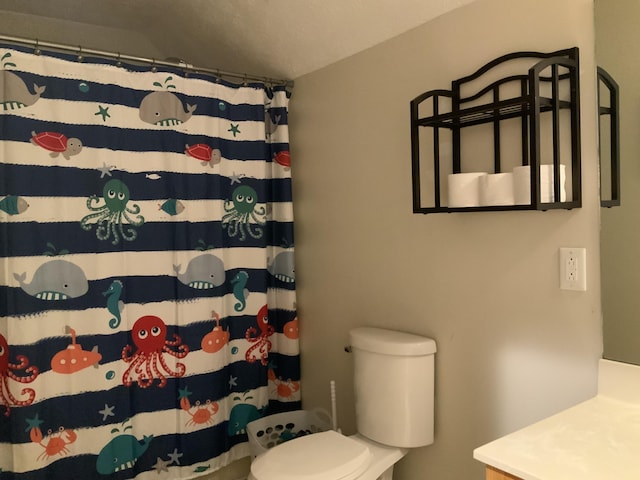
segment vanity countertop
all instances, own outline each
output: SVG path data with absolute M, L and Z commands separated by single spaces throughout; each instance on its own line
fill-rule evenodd
M 486 464 L 525 480 L 638 480 L 640 476 L 640 367 L 602 360 L 600 364 L 598 393 L 595 397 L 550 417 L 480 447 L 474 451 L 474 458 Z

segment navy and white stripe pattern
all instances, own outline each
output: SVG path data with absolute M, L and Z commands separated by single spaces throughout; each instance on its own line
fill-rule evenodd
M 4 479 L 179 479 L 209 473 L 249 454 L 245 424 L 264 415 L 300 408 L 300 376 L 293 254 L 293 222 L 288 136 L 288 94 L 285 88 L 254 84 L 236 85 L 196 74 L 131 66 L 119 67 L 100 59 L 77 59 L 58 53 L 35 55 L 21 47 L 0 45 L 0 444 L 0 476 Z

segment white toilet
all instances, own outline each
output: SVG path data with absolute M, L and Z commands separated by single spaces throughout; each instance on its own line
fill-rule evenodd
M 256 457 L 251 466 L 250 480 L 391 480 L 394 465 L 412 448 L 433 444 L 434 424 L 434 360 L 436 345 L 434 340 L 408 333 L 362 326 L 349 332 L 354 361 L 354 379 L 357 434 L 348 437 L 332 430 L 300 437 L 281 444 Z

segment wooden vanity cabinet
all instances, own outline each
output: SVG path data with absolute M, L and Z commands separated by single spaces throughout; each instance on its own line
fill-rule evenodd
M 490 466 L 486 466 L 486 480 L 521 480 L 520 478 L 507 473 Z

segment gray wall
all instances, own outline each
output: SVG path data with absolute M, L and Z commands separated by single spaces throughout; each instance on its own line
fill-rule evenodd
M 337 381 L 339 423 L 348 434 L 355 431 L 349 355 L 343 353 L 349 329 L 362 324 L 412 331 L 436 339 L 436 444 L 411 452 L 397 467 L 396 480 L 483 478 L 482 465 L 472 459 L 473 448 L 595 394 L 598 361 L 602 350 L 599 271 L 599 219 L 594 94 L 593 4 L 591 0 L 479 0 L 405 34 L 338 63 L 297 79 L 292 99 L 290 125 L 296 223 L 297 282 L 303 369 L 303 400 L 306 407 L 329 407 L 329 380 Z M 466 75 L 498 55 L 520 50 L 550 51 L 578 45 L 581 51 L 583 193 L 584 207 L 573 211 L 503 212 L 415 215 L 411 211 L 409 100 L 427 90 L 449 87 L 451 80 Z M 582 292 L 559 290 L 558 248 L 565 246 L 587 247 L 588 291 Z
M 436 444 L 411 452 L 397 467 L 396 480 L 435 478 L 459 480 L 483 479 L 482 466 L 472 459 L 472 448 L 595 394 L 598 359 L 601 351 L 597 173 L 593 68 L 593 0 L 479 0 L 401 36 L 334 65 L 297 79 L 291 104 L 291 141 L 295 197 L 298 297 L 303 367 L 303 400 L 306 407 L 329 407 L 329 379 L 337 380 L 339 423 L 347 434 L 355 432 L 350 357 L 343 352 L 350 327 L 374 325 L 414 332 L 435 338 L 439 349 L 436 360 Z M 502 53 L 532 49 L 547 51 L 579 45 L 582 65 L 583 208 L 572 211 L 413 215 L 411 211 L 409 100 L 426 90 L 448 87 L 452 79 L 464 76 Z M 32 18 L 2 14 L 0 25 L 2 33 L 158 58 L 164 58 L 143 36 L 130 32 Z M 588 292 L 560 291 L 558 276 L 558 248 L 562 246 L 587 247 Z M 240 462 L 207 478 L 221 480 L 237 478 L 248 470 L 248 462 Z

